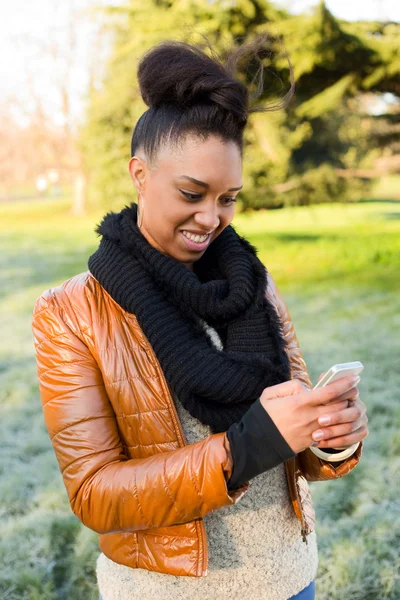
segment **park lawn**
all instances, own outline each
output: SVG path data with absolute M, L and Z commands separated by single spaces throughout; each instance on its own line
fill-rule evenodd
M 365 441 L 362 460 L 353 472 L 338 481 L 310 483 L 317 514 L 317 530 L 320 558 L 317 582 L 318 600 L 392 600 L 400 598 L 400 504 L 398 490 L 400 475 L 400 341 L 400 202 L 375 202 L 350 204 L 328 204 L 238 215 L 234 222 L 239 233 L 248 236 L 276 281 L 288 305 L 311 377 L 315 382 L 320 373 L 336 362 L 361 360 L 365 367 L 359 387 L 361 396 L 368 408 L 370 434 Z M 83 526 L 72 513 L 43 420 L 36 375 L 31 319 L 34 302 L 43 291 L 87 269 L 87 259 L 97 246 L 98 238 L 93 230 L 105 210 L 81 218 L 70 216 L 67 201 L 61 199 L 0 205 L 0 491 L 0 597 L 4 600 L 82 600 L 97 599 L 94 568 L 98 553 L 97 534 Z

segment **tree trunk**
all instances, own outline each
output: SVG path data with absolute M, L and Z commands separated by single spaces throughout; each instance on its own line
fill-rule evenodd
M 79 173 L 75 178 L 74 185 L 74 191 L 72 209 L 72 214 L 76 216 L 82 216 L 86 214 L 86 197 L 87 181 L 85 176 L 83 173 Z

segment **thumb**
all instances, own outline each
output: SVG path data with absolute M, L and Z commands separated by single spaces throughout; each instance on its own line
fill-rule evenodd
M 326 373 L 324 371 L 323 374 L 322 372 L 318 378 L 318 382 L 323 378 Z
M 296 380 L 291 380 L 265 388 L 261 394 L 261 398 L 266 399 L 270 399 L 280 397 L 284 397 L 297 394 L 306 389 L 300 381 L 295 379 Z

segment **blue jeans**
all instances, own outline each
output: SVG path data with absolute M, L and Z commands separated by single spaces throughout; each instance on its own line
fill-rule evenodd
M 308 586 L 301 591 L 295 596 L 293 596 L 288 600 L 314 600 L 315 598 L 315 580 L 313 580 Z M 100 596 L 99 600 L 102 600 L 102 597 Z
M 289 600 L 314 600 L 315 598 L 315 580 L 313 580 L 307 587 L 302 590 L 296 595 L 291 597 Z

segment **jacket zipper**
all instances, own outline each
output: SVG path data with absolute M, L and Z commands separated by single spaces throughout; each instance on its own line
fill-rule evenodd
M 148 353 L 149 358 L 157 372 L 165 389 L 169 407 L 172 413 L 176 432 L 181 447 L 188 445 L 188 443 L 181 424 L 174 402 L 165 377 L 160 365 L 151 345 L 146 343 L 145 345 L 145 349 Z M 208 569 L 208 548 L 206 535 L 206 531 L 203 519 L 200 518 L 195 520 L 197 532 L 202 546 L 203 554 L 203 561 L 200 575 L 203 576 L 207 575 Z
M 304 517 L 301 500 L 298 493 L 297 494 L 296 484 L 296 480 L 295 483 L 296 494 L 298 501 L 300 510 L 301 518 L 301 529 L 302 541 L 306 543 L 308 546 L 307 534 L 307 530 Z
M 307 530 L 305 522 L 303 510 L 301 500 L 297 490 L 296 479 L 295 481 L 295 488 L 300 510 L 301 518 L 301 529 L 302 541 L 306 543 L 306 545 L 308 545 L 307 534 Z M 294 477 L 296 477 L 295 475 L 294 473 Z
M 304 516 L 302 505 L 299 493 L 297 488 L 295 471 L 293 471 L 294 490 L 296 498 L 298 503 L 300 514 L 301 529 L 301 533 L 302 541 L 306 543 L 308 546 L 307 533 L 307 529 L 305 521 Z M 287 470 L 286 473 L 287 475 Z

